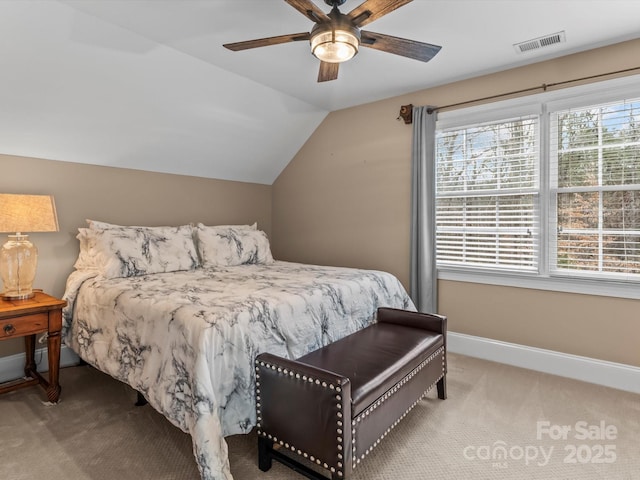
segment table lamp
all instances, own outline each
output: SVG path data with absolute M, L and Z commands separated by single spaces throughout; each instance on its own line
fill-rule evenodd
M 8 240 L 2 247 L 0 251 L 0 274 L 5 288 L 1 294 L 3 300 L 29 299 L 35 295 L 32 289 L 37 267 L 37 248 L 29 241 L 28 236 L 23 232 L 55 232 L 59 230 L 54 200 L 53 196 L 45 195 L 0 194 L 0 232 L 11 232 Z

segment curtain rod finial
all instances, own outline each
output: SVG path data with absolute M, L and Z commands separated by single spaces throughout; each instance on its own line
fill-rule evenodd
M 413 105 L 411 104 L 407 104 L 409 105 L 405 105 L 401 106 L 399 115 L 398 119 L 401 118 L 403 119 L 405 124 L 411 124 L 412 122 L 412 113 Z

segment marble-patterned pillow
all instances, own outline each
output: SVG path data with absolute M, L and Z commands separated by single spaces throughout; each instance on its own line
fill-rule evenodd
M 189 225 L 175 227 L 115 227 L 107 229 L 79 229 L 81 252 L 75 267 L 95 269 L 106 278 L 126 277 L 193 269 L 199 266 L 199 261 L 193 238 L 193 228 Z
M 196 235 L 198 252 L 200 256 L 200 260 L 203 267 L 229 266 L 248 264 L 270 264 L 274 262 L 272 255 L 268 238 L 263 231 L 244 228 L 228 227 L 223 226 L 217 227 L 209 227 L 199 224 L 195 231 Z
M 106 222 L 98 221 L 90 219 L 86 219 L 89 228 L 93 230 L 103 230 L 113 228 L 135 228 L 132 226 L 127 226 L 123 225 L 111 224 Z

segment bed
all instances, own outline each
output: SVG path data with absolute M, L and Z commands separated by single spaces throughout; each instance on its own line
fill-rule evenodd
M 254 372 L 253 361 L 259 353 L 268 352 L 288 358 L 297 358 L 373 323 L 378 306 L 415 310 L 414 306 L 400 282 L 390 274 L 378 271 L 298 264 L 273 260 L 265 233 L 252 226 L 121 227 L 92 221 L 88 229 L 79 229 L 80 251 L 75 270 L 69 277 L 64 297 L 68 304 L 63 313 L 63 341 L 88 363 L 141 392 L 152 406 L 177 427 L 192 436 L 194 455 L 203 480 L 232 480 L 224 436 L 251 432 L 255 424 Z

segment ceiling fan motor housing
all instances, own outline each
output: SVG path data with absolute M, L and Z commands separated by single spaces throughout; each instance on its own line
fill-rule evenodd
M 316 23 L 310 32 L 310 41 L 312 52 L 316 57 L 323 61 L 331 63 L 339 63 L 348 60 L 358 53 L 359 46 L 361 41 L 360 29 L 356 27 L 348 16 L 339 12 L 335 4 L 334 7 L 328 15 L 331 21 Z M 329 4 L 329 0 L 325 0 Z

